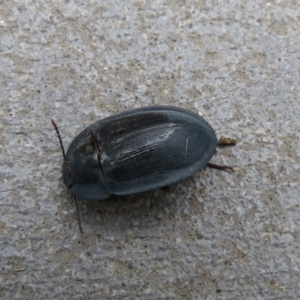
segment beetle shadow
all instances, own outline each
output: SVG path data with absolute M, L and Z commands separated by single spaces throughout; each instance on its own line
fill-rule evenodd
M 97 201 L 93 201 L 79 200 L 79 207 L 83 231 L 85 231 L 85 227 L 93 227 L 93 230 L 98 231 L 100 227 L 101 230 L 120 231 L 127 229 L 138 227 L 139 229 L 160 226 L 161 222 L 167 219 L 170 220 L 175 216 L 178 209 L 177 200 L 176 202 L 177 197 L 176 185 L 150 191 L 124 197 L 116 196 L 111 197 L 105 200 Z

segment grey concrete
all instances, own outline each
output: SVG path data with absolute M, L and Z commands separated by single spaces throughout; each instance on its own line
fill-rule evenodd
M 0 180 L 0 238 L 1 244 L 0 299 L 300 299 L 300 266 L 300 187 L 299 131 L 300 99 L 300 1 L 228 1 L 204 0 L 191 3 L 183 1 L 4 1 L 0 5 L 0 77 Z M 62 181 L 61 170 L 62 157 L 57 138 L 49 120 L 54 117 L 59 127 L 66 147 L 75 136 L 90 123 L 123 110 L 153 104 L 175 105 L 202 113 L 219 135 L 237 138 L 238 146 L 219 150 L 211 162 L 233 165 L 236 171 L 232 174 L 206 169 L 181 183 L 171 187 L 169 191 L 159 190 L 129 197 L 127 201 L 79 202 L 85 235 L 79 234 L 74 203 Z

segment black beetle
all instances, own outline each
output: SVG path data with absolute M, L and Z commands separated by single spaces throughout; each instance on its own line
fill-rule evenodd
M 138 193 L 162 187 L 181 181 L 197 172 L 207 165 L 211 167 L 226 170 L 233 170 L 228 166 L 219 166 L 208 163 L 215 152 L 218 142 L 214 132 L 210 125 L 199 115 L 184 109 L 168 106 L 152 106 L 128 111 L 101 120 L 84 129 L 73 141 L 65 154 L 61 138 L 57 126 L 52 119 L 52 123 L 59 138 L 64 158 L 63 169 L 63 176 L 64 182 L 73 195 L 88 200 L 98 200 L 105 199 L 112 195 L 120 195 L 124 196 Z

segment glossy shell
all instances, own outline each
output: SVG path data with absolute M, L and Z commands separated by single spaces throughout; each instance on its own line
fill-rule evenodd
M 107 198 L 111 195 L 130 195 L 169 185 L 180 181 L 192 175 L 203 168 L 214 154 L 217 146 L 217 139 L 211 126 L 200 116 L 187 110 L 168 106 L 153 106 L 128 111 L 99 121 L 89 126 L 78 135 L 71 144 L 66 154 L 63 171 L 64 181 L 74 195 L 87 200 L 98 200 Z

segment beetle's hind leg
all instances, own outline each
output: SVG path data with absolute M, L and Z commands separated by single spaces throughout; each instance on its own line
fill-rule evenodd
M 233 167 L 225 165 L 218 165 L 210 163 L 208 163 L 207 166 L 208 167 L 215 169 L 222 170 L 230 173 L 233 172 L 234 172 L 234 171 Z
M 218 141 L 218 147 L 235 146 L 236 144 L 236 140 L 232 138 L 226 137 L 221 137 Z M 234 171 L 233 167 L 225 165 L 218 165 L 210 163 L 208 163 L 207 166 L 208 167 L 215 169 L 222 170 L 230 173 Z

